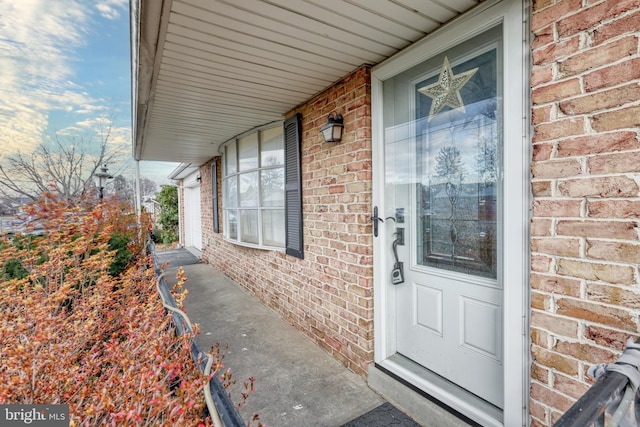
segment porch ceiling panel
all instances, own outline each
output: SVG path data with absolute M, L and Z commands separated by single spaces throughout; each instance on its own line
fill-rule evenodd
M 482 0 L 136 0 L 132 3 L 135 113 L 133 156 L 138 160 L 171 161 L 199 165 L 216 155 L 221 144 L 237 135 L 264 124 L 282 119 L 284 114 L 362 65 L 379 63 L 474 6 Z

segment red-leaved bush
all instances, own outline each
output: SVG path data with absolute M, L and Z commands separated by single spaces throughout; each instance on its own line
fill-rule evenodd
M 24 216 L 30 220 L 26 234 L 3 238 L 0 242 L 0 391 L 0 403 L 70 404 L 71 425 L 168 425 L 209 425 L 210 421 L 204 417 L 203 386 L 210 380 L 199 372 L 190 358 L 188 337 L 177 338 L 170 326 L 170 318 L 162 308 L 155 285 L 155 275 L 149 259 L 143 255 L 145 240 L 135 216 L 129 207 L 112 200 L 94 207 L 73 206 L 49 196 L 25 208 Z M 126 237 L 125 248 L 110 249 L 114 235 Z M 116 275 L 112 270 L 117 256 L 122 267 Z M 175 296 L 181 301 L 184 296 L 179 290 Z

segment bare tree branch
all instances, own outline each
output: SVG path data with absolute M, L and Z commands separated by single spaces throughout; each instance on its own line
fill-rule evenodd
M 0 194 L 10 199 L 25 198 L 36 200 L 44 193 L 51 192 L 57 193 L 63 200 L 76 200 L 86 195 L 87 190 L 92 187 L 93 176 L 103 164 L 114 161 L 119 154 L 109 146 L 113 120 L 106 120 L 106 124 L 99 132 L 99 147 L 90 147 L 91 141 L 80 137 L 72 137 L 68 139 L 61 139 L 60 135 L 56 134 L 54 140 L 48 144 L 42 143 L 29 156 L 19 151 L 6 156 L 0 167 Z

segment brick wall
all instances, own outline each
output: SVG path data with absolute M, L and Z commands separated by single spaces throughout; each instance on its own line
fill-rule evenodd
M 531 226 L 531 313 L 532 356 L 530 410 L 533 426 L 550 425 L 592 384 L 585 372 L 592 363 L 613 362 L 624 347 L 625 339 L 638 336 L 640 297 L 638 269 L 640 250 L 638 227 L 640 215 L 640 146 L 638 136 L 640 121 L 640 59 L 638 39 L 640 32 L 640 0 L 533 0 L 531 28 L 535 37 L 532 42 L 533 160 L 532 165 L 533 215 Z
M 202 184 L 203 258 L 244 287 L 293 325 L 304 332 L 349 368 L 363 376 L 373 359 L 373 243 L 370 217 L 372 180 L 371 172 L 370 67 L 363 66 L 329 89 L 288 114 L 302 113 L 302 151 L 303 209 L 305 260 L 300 260 L 286 255 L 282 252 L 252 249 L 225 242 L 220 234 L 213 234 L 211 192 L 211 163 L 201 167 Z M 319 132 L 329 113 L 334 111 L 344 116 L 345 133 L 341 143 L 324 143 Z

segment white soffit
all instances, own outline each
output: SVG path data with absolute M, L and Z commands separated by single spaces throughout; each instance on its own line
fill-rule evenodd
M 216 155 L 221 144 L 239 134 L 266 123 L 283 119 L 284 114 L 364 64 L 377 64 L 478 4 L 477 0 L 165 0 L 135 0 L 132 12 L 132 32 L 134 95 L 134 159 L 169 161 L 200 165 Z

